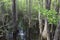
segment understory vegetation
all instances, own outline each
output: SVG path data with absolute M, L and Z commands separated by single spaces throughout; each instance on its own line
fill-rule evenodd
M 0 40 L 60 40 L 60 35 L 59 37 L 60 34 L 60 30 L 59 32 L 60 28 L 60 2 L 59 4 L 60 0 L 0 0 Z

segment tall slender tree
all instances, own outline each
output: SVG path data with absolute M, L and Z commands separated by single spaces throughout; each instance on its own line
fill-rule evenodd
M 32 0 L 29 0 L 29 40 L 31 40 L 31 28 L 30 30 L 31 26 L 31 20 L 32 8 Z
M 46 9 L 49 10 L 50 10 L 51 0 L 46 0 Z M 47 23 L 47 40 L 50 40 L 50 33 L 49 28 Z M 46 18 L 46 20 L 47 20 L 47 19 Z M 48 21 L 47 22 L 48 24 Z
M 50 40 L 50 36 L 48 24 L 47 15 L 45 18 L 45 25 L 42 35 L 44 38 L 47 38 L 47 40 Z M 46 0 L 46 9 L 49 10 L 50 10 L 50 8 L 51 0 Z
M 52 40 L 60 40 L 60 18 L 58 21 L 57 27 L 55 32 L 54 39 Z M 60 9 L 59 4 L 60 0 L 58 0 L 58 4 L 57 9 L 59 10 L 56 10 L 58 14 L 58 16 L 60 16 Z M 58 17 L 58 18 L 59 18 L 60 17 Z
M 17 17 L 16 12 L 16 0 L 12 0 L 12 12 L 13 24 L 13 40 L 17 40 L 17 29 L 18 25 L 17 24 L 17 20 L 16 15 Z
M 39 24 L 40 33 L 39 36 L 39 40 L 42 40 L 42 20 L 40 10 L 41 3 L 39 2 L 42 0 L 38 0 L 38 4 L 39 8 L 38 12 Z
M 46 9 L 50 10 L 51 2 L 51 0 L 46 0 Z
M 27 17 L 29 13 L 29 0 L 26 0 L 26 11 L 27 15 L 26 13 Z M 29 28 L 28 30 L 29 27 L 27 27 L 26 32 L 27 30 L 26 39 L 27 40 L 29 39 L 29 30 L 28 32 Z M 28 18 L 29 18 L 29 17 L 28 16 Z

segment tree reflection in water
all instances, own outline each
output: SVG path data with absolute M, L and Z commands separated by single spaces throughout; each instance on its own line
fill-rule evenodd
M 26 40 L 26 36 L 25 38 L 26 35 L 26 31 L 25 33 L 23 29 L 20 29 L 18 35 L 18 40 Z

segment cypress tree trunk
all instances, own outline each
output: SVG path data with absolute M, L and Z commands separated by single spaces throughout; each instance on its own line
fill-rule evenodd
M 47 36 L 47 40 L 50 40 L 50 34 L 48 24 L 47 16 L 45 19 L 45 24 L 46 22 L 45 26 L 47 33 L 46 32 Z M 51 0 L 46 0 L 46 9 L 49 10 L 50 10 L 50 8 Z
M 40 5 L 40 0 L 38 0 L 38 4 L 39 8 L 38 12 L 39 24 L 40 33 L 39 36 L 39 40 L 42 40 L 42 20 L 40 10 L 41 3 Z
M 55 32 L 54 39 L 52 40 L 60 40 L 60 18 L 58 21 L 57 27 Z M 58 14 L 59 17 L 60 15 L 60 11 L 59 4 L 60 0 L 58 0 L 58 5 L 57 9 L 59 10 L 56 10 Z
M 31 38 L 31 20 L 32 8 L 32 0 L 29 0 L 29 15 L 28 13 L 29 19 L 29 40 L 33 40 Z
M 44 29 L 42 35 L 44 39 L 50 40 L 50 34 L 48 24 L 47 15 L 45 18 L 45 24 Z M 50 8 L 51 0 L 46 0 L 46 9 L 49 10 L 50 10 Z
M 55 32 L 54 39 L 52 40 L 60 40 L 60 20 L 59 22 Z
M 46 0 L 46 9 L 50 10 L 51 0 Z
M 26 0 L 26 12 L 28 14 L 29 13 L 29 1 L 28 0 Z M 28 26 L 26 30 L 27 32 L 26 32 L 27 34 L 26 34 L 26 40 L 28 40 L 29 39 L 29 31 L 28 31 L 29 29 L 28 29 L 29 27 Z M 27 15 L 28 16 L 28 15 Z
M 13 40 L 17 40 L 17 29 L 18 25 L 17 24 L 17 20 L 16 15 L 17 17 L 16 12 L 16 0 L 12 0 L 12 12 L 13 24 Z
M 47 23 L 48 25 L 47 20 L 45 17 L 45 24 L 44 29 L 42 35 L 45 40 L 47 37 Z

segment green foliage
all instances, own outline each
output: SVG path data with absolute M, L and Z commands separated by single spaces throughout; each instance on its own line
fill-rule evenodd
M 53 24 L 51 23 L 56 24 L 58 20 L 57 12 L 53 9 L 48 10 L 41 7 L 40 8 L 40 13 L 45 17 L 47 17 L 49 24 Z M 34 6 L 33 9 L 38 12 L 39 9 L 38 6 Z
M 49 24 L 53 24 L 51 23 L 56 24 L 58 20 L 57 13 L 56 11 L 51 9 L 52 10 L 42 9 L 40 11 L 43 15 L 45 17 L 48 19 Z
M 49 10 L 48 13 L 48 19 L 49 23 L 53 23 L 56 24 L 58 19 L 57 16 L 57 12 L 54 10 Z
M 48 10 L 43 8 L 40 9 L 41 14 L 44 14 L 42 15 L 47 17 Z
M 5 6 L 3 7 L 5 11 L 11 10 L 11 6 L 12 4 L 11 0 L 2 0 L 0 3 L 2 8 L 2 5 Z
M 41 14 L 45 17 L 47 17 L 48 21 L 50 24 L 53 23 L 55 24 L 56 23 L 58 19 L 56 14 L 58 13 L 54 10 L 48 10 L 42 7 L 42 4 L 40 7 L 40 9 L 39 9 L 38 5 L 38 0 L 35 1 L 33 0 L 32 9 L 33 12 L 31 12 L 35 14 L 34 15 L 38 14 L 38 9 L 39 11 L 40 10 Z M 17 6 L 17 10 L 20 11 L 24 12 L 25 10 L 26 12 L 26 0 L 17 0 L 16 2 Z M 1 0 L 0 2 L 4 2 L 4 8 L 6 11 L 7 13 L 8 11 L 11 12 L 12 2 L 11 0 Z M 51 1 L 54 3 L 54 0 Z M 43 0 L 41 0 L 41 1 L 42 1 Z

